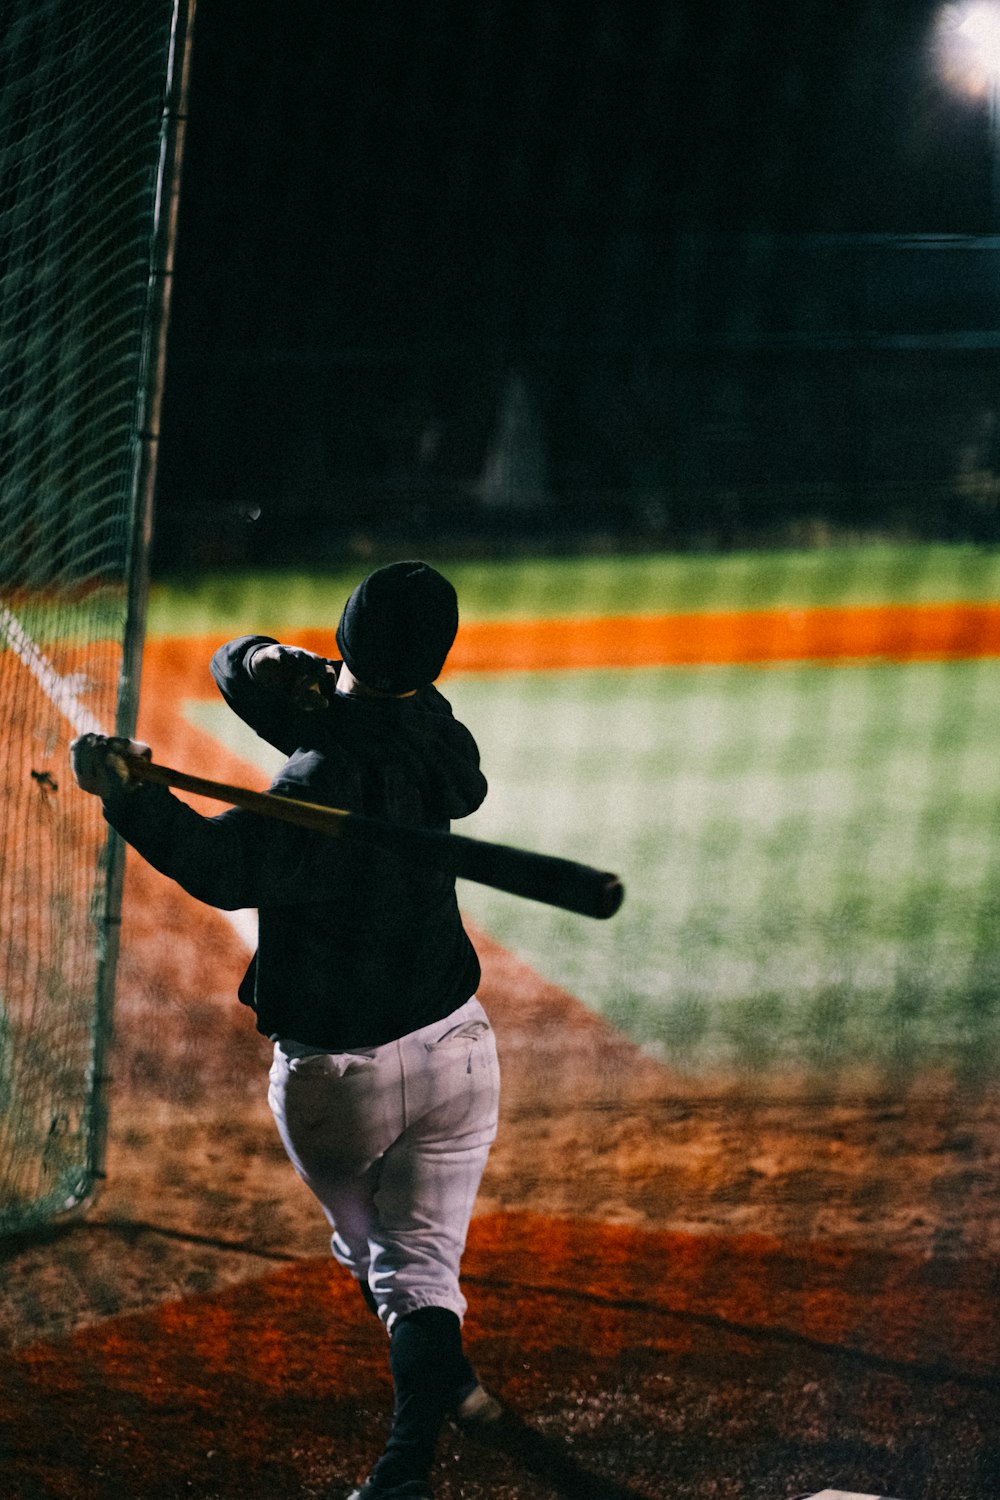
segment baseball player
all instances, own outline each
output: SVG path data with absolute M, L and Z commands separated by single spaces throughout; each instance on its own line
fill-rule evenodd
M 129 780 L 118 740 L 88 734 L 73 742 L 72 763 L 79 786 L 102 797 L 106 819 L 148 862 L 210 906 L 259 909 L 259 945 L 238 993 L 274 1046 L 268 1100 L 290 1161 L 320 1202 L 332 1228 L 331 1248 L 387 1331 L 395 1401 L 390 1435 L 381 1456 L 350 1500 L 429 1500 L 429 1477 L 440 1427 L 449 1415 L 466 1427 L 496 1424 L 503 1409 L 481 1385 L 463 1352 L 461 1325 L 466 1306 L 458 1271 L 474 1201 L 497 1125 L 499 1074 L 494 1034 L 476 994 L 480 963 L 459 917 L 454 878 L 241 809 L 203 818 L 160 785 Z M 288 757 L 270 790 L 393 822 L 438 829 L 478 808 L 487 792 L 475 741 L 434 686 L 456 634 L 459 613 L 454 588 L 440 573 L 421 562 L 399 562 L 375 570 L 347 599 L 336 633 L 341 660 L 329 660 L 254 634 L 228 642 L 212 658 L 211 673 L 231 709 Z

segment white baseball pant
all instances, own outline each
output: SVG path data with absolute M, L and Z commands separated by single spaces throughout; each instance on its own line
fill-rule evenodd
M 467 1305 L 459 1284 L 459 1270 L 473 1205 L 498 1124 L 499 1070 L 494 1033 L 475 995 L 448 1017 L 382 1046 L 349 1053 L 326 1053 L 286 1039 L 275 1043 L 268 1098 L 282 1141 L 296 1171 L 317 1197 L 333 1229 L 331 1248 L 336 1259 L 370 1288 L 387 1331 L 399 1316 L 430 1306 L 451 1309 L 461 1320 Z

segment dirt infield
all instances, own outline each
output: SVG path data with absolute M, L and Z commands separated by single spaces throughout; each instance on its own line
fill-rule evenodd
M 911 1079 L 904 1093 L 844 1078 L 828 1093 L 799 1081 L 778 1092 L 752 1079 L 688 1079 L 673 1074 L 480 932 L 475 934 L 504 1071 L 501 1133 L 485 1176 L 466 1260 L 470 1350 L 515 1412 L 501 1451 L 483 1451 L 455 1435 L 442 1445 L 438 1500 L 782 1500 L 831 1486 L 908 1500 L 986 1500 L 1000 1492 L 1000 1112 L 994 1091 L 945 1077 Z M 0 1496 L 5 1500 L 180 1500 L 284 1500 L 345 1494 L 379 1446 L 389 1405 L 383 1336 L 326 1253 L 324 1221 L 283 1157 L 263 1096 L 268 1047 L 232 996 L 247 955 L 228 923 L 131 858 L 124 917 L 106 1187 L 83 1222 L 5 1252 L 0 1317 L 6 1372 L 0 1384 Z M 139 730 L 165 762 L 209 766 L 218 777 L 259 784 L 259 775 L 180 718 L 179 701 L 209 693 L 205 645 L 149 643 Z

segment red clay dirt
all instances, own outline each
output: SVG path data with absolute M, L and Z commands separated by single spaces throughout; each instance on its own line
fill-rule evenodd
M 456 1435 L 441 1445 L 438 1500 L 782 1500 L 831 1486 L 907 1500 L 983 1500 L 1000 1493 L 1000 1116 L 995 1091 L 946 1077 L 913 1079 L 903 1093 L 845 1078 L 827 1092 L 675 1076 L 480 932 L 475 935 L 505 1076 L 501 1133 L 485 1177 L 467 1253 L 468 1337 L 474 1359 L 519 1415 L 502 1452 L 482 1450 Z M 324 1222 L 286 1162 L 264 1102 L 268 1048 L 233 995 L 247 955 L 227 922 L 130 858 L 114 1052 L 107 1185 L 86 1220 L 47 1239 L 11 1247 L 3 1264 L 0 1341 L 8 1349 L 0 1399 L 0 1496 L 3 1500 L 343 1496 L 377 1451 L 389 1404 L 383 1336 L 326 1252 Z M 181 719 L 180 700 L 209 693 L 208 644 L 149 642 L 139 731 L 162 760 L 256 786 L 260 775 Z M 299 643 L 329 651 L 328 638 L 302 634 Z M 519 661 L 508 631 L 504 665 Z

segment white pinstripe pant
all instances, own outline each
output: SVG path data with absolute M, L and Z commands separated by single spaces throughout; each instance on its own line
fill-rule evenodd
M 467 1305 L 459 1284 L 459 1269 L 474 1201 L 497 1128 L 499 1072 L 494 1034 L 479 1000 L 474 996 L 447 1018 L 382 1046 L 351 1053 L 324 1053 L 287 1040 L 275 1043 L 268 1098 L 283 1144 L 296 1170 L 321 1203 L 333 1230 L 331 1246 L 337 1260 L 372 1289 L 382 1321 L 390 1331 L 396 1318 L 425 1306 L 444 1307 L 463 1317 Z

